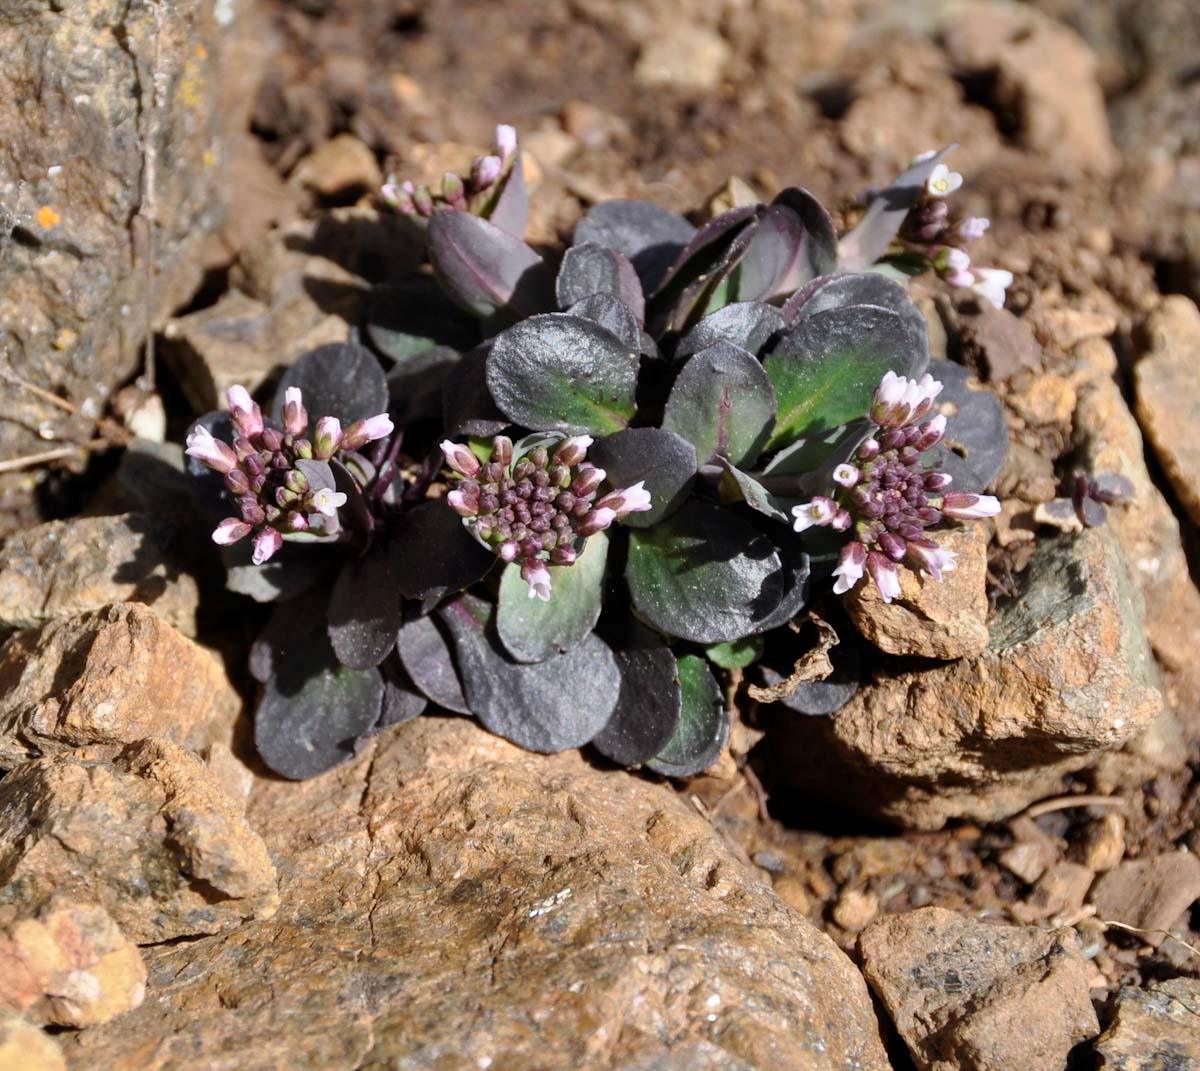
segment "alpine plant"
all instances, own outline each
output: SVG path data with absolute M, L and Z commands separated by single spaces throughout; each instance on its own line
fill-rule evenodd
M 530 597 L 550 601 L 552 584 L 548 565 L 569 566 L 575 563 L 585 541 L 630 514 L 651 509 L 651 501 L 643 482 L 596 497 L 607 473 L 586 460 L 586 452 L 594 440 L 586 435 L 564 439 L 551 454 L 541 445 L 514 461 L 513 441 L 503 436 L 494 437 L 488 461 L 482 463 L 468 447 L 446 439 L 440 446 L 458 485 L 446 495 L 448 502 L 474 536 L 506 563 L 518 563 Z
M 834 592 L 846 593 L 869 573 L 886 604 L 901 595 L 897 563 L 905 561 L 939 581 L 956 566 L 956 556 L 925 534 L 944 519 L 969 520 L 998 514 L 1001 505 L 994 496 L 948 491 L 950 475 L 923 467 L 922 455 L 941 441 L 947 428 L 945 415 L 930 415 L 943 385 L 928 374 L 916 381 L 888 371 L 876 391 L 869 417 L 875 427 L 849 460 L 832 470 L 833 492 L 792 508 L 794 531 L 801 532 L 818 525 L 854 535 L 841 551 L 835 574 Z
M 332 488 L 313 486 L 303 470 L 303 461 L 327 461 L 345 451 L 357 451 L 368 443 L 391 435 L 394 429 L 386 412 L 354 423 L 344 430 L 336 417 L 326 416 L 319 419 L 309 436 L 309 418 L 298 387 L 286 388 L 282 428 L 270 426 L 244 386 L 236 385 L 227 390 L 227 398 L 234 434 L 232 444 L 225 443 L 199 424 L 187 436 L 185 453 L 223 476 L 226 489 L 237 505 L 237 515 L 224 518 L 212 533 L 213 542 L 227 546 L 248 537 L 253 540 L 252 560 L 255 565 L 264 564 L 278 552 L 286 537 L 302 534 L 336 536 L 340 529 L 338 510 L 347 503 L 347 495 Z

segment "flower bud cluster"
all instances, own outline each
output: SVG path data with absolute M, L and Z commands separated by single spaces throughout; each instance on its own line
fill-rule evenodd
M 596 497 L 607 473 L 586 460 L 586 452 L 593 440 L 587 435 L 561 440 L 552 453 L 540 445 L 515 460 L 513 443 L 505 436 L 494 437 L 488 461 L 483 462 L 467 446 L 446 440 L 440 446 L 457 483 L 445 498 L 478 539 L 505 562 L 517 563 L 532 596 L 548 602 L 552 587 L 548 565 L 570 566 L 576 561 L 585 540 L 632 513 L 651 509 L 650 495 L 641 483 Z
M 251 535 L 253 542 L 252 559 L 256 565 L 265 563 L 280 549 L 285 535 L 306 532 L 333 535 L 339 530 L 337 510 L 346 503 L 346 495 L 327 487 L 313 488 L 298 463 L 303 460 L 326 461 L 342 451 L 355 451 L 375 440 L 390 436 L 394 428 L 386 413 L 356 422 L 343 430 L 337 417 L 321 417 L 309 435 L 309 420 L 299 387 L 286 389 L 282 429 L 269 424 L 244 387 L 234 385 L 226 394 L 234 430 L 232 445 L 215 438 L 208 429 L 198 424 L 187 436 L 186 453 L 223 476 L 226 489 L 236 503 L 238 515 L 223 519 L 211 535 L 214 542 L 227 546 Z
M 930 174 L 923 193 L 908 214 L 898 234 L 896 251 L 910 258 L 916 257 L 924 261 L 927 268 L 956 288 L 969 288 L 997 307 L 1003 307 L 1007 288 L 1014 281 L 1011 272 L 973 265 L 966 246 L 984 235 L 991 223 L 984 217 L 953 217 L 946 199 L 963 185 L 963 176 L 939 162 Z
M 499 125 L 496 129 L 494 144 L 491 153 L 474 158 L 466 179 L 451 170 L 444 173 L 439 190 L 432 190 L 426 185 L 415 185 L 410 181 L 397 182 L 391 174 L 381 191 L 384 200 L 402 214 L 428 220 L 436 211 L 449 210 L 473 212 L 477 214 L 495 199 L 503 182 L 511 172 L 517 152 L 517 137 L 513 126 Z
M 926 530 L 947 518 L 966 520 L 998 514 L 999 502 L 991 496 L 945 491 L 951 481 L 950 475 L 922 467 L 922 454 L 937 444 L 946 432 L 946 417 L 931 414 L 942 385 L 927 375 L 917 382 L 888 371 L 877 390 L 870 415 L 876 431 L 859 446 L 850 461 L 836 466 L 831 478 L 836 486 L 829 496 L 820 496 L 792 510 L 797 533 L 814 526 L 827 526 L 837 531 L 853 531 L 853 539 L 844 547 L 834 571 L 836 593 L 845 593 L 869 572 L 886 603 L 901 594 L 897 563 L 904 560 L 939 580 L 956 566 L 955 556 L 926 535 Z

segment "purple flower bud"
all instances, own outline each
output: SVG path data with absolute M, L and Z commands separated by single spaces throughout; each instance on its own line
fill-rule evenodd
M 573 546 L 569 545 L 561 545 L 551 548 L 550 557 L 551 562 L 556 565 L 567 566 L 572 565 L 577 559 L 577 554 Z
M 250 534 L 252 526 L 237 518 L 230 517 L 221 521 L 212 534 L 212 540 L 219 545 L 230 545 Z
M 310 488 L 309 482 L 302 472 L 294 469 L 289 471 L 284 479 L 284 486 L 289 490 L 297 494 L 304 494 L 308 492 Z
M 492 443 L 491 461 L 505 467 L 511 464 L 513 453 L 513 443 L 507 436 L 495 436 Z
M 295 511 L 287 513 L 286 522 L 291 531 L 295 532 L 306 531 L 309 527 L 309 521 L 302 513 Z
M 476 158 L 471 168 L 471 183 L 474 191 L 482 191 L 493 185 L 499 178 L 503 170 L 503 163 L 499 156 L 490 155 Z
M 447 493 L 447 502 L 461 517 L 475 517 L 479 511 L 479 500 L 468 496 L 460 488 Z
M 215 438 L 207 428 L 197 425 L 187 436 L 185 454 L 196 458 L 213 471 L 227 475 L 236 468 L 239 459 L 236 453 L 226 444 Z
M 938 471 L 930 471 L 925 474 L 924 481 L 925 490 L 932 493 L 940 491 L 951 484 L 952 480 L 952 475 Z
M 461 177 L 451 171 L 446 171 L 442 179 L 442 193 L 443 199 L 452 205 L 457 206 L 459 202 L 463 201 L 465 196 L 465 188 Z
M 283 421 L 285 430 L 290 436 L 302 436 L 307 429 L 308 417 L 307 412 L 302 403 L 302 393 L 300 388 L 294 387 L 288 387 L 285 391 L 285 403 L 283 409 Z
M 947 418 L 942 414 L 937 414 L 920 428 L 921 433 L 913 446 L 918 452 L 927 450 L 940 441 L 944 436 L 947 424 Z
M 251 439 L 263 431 L 263 420 L 260 408 L 253 400 L 246 389 L 239 385 L 233 385 L 227 392 L 227 399 L 234 426 L 242 436 Z
M 253 541 L 252 562 L 256 565 L 265 564 L 282 546 L 283 541 L 281 534 L 273 528 L 264 528 L 256 534 Z
M 551 576 L 545 563 L 539 559 L 526 559 L 521 563 L 521 577 L 529 586 L 529 598 L 536 597 L 543 601 L 549 601 L 551 593 Z
M 283 436 L 278 430 L 269 427 L 265 427 L 260 434 L 260 441 L 264 449 L 272 453 L 276 453 L 281 450 L 283 443 Z
M 830 523 L 830 527 L 839 532 L 846 531 L 853 525 L 853 517 L 846 509 L 839 509 Z
M 432 216 L 435 208 L 433 196 L 427 186 L 423 185 L 414 190 L 412 194 L 412 199 L 414 207 L 417 213 L 427 218 Z
M 867 438 L 859 447 L 856 453 L 856 457 L 860 460 L 867 461 L 874 459 L 880 453 L 881 447 L 879 442 L 874 438 Z
M 440 447 L 444 455 L 447 465 L 456 472 L 465 477 L 474 477 L 479 473 L 481 466 L 479 460 L 471 450 L 466 446 L 447 439 L 441 442 Z
M 900 596 L 901 590 L 898 571 L 894 563 L 882 554 L 870 551 L 867 555 L 867 569 L 879 590 L 884 602 L 889 603 Z
M 503 162 L 507 163 L 517 150 L 518 142 L 516 130 L 511 125 L 501 124 L 496 127 L 494 145 Z
M 945 495 L 940 509 L 946 515 L 961 520 L 982 518 L 997 515 L 1000 511 L 1000 503 L 995 497 L 961 492 L 950 492 Z
M 250 490 L 249 480 L 245 473 L 238 469 L 234 469 L 225 475 L 225 485 L 232 494 L 237 497 L 247 494 Z
M 394 425 L 386 412 L 363 420 L 357 421 L 347 428 L 342 438 L 341 449 L 346 450 L 358 450 L 370 442 L 385 438 L 391 435 L 394 430 Z
M 380 192 L 384 200 L 390 204 L 403 215 L 412 215 L 415 210 L 411 189 L 411 182 L 406 182 L 398 185 L 390 175 L 389 180 L 382 186 Z
M 585 514 L 575 526 L 575 530 L 578 535 L 585 537 L 589 537 L 607 529 L 616 519 L 616 514 L 613 509 L 605 507 L 594 509 Z
M 833 589 L 835 593 L 842 594 L 854 587 L 863 576 L 867 554 L 866 548 L 859 542 L 855 541 L 848 544 L 843 548 L 837 565 L 833 571 L 833 575 L 837 578 Z
M 629 514 L 635 512 L 643 512 L 652 509 L 651 494 L 644 488 L 644 481 L 640 481 L 628 488 L 611 492 L 600 499 L 596 504 L 597 508 L 607 508 L 613 510 L 617 520 L 622 520 Z
M 554 459 L 557 464 L 569 468 L 577 466 L 584 460 L 587 450 L 593 443 L 594 439 L 586 434 L 565 439 L 557 448 L 554 455 Z
M 340 422 L 336 417 L 324 416 L 319 419 L 312 435 L 313 453 L 314 458 L 318 460 L 327 460 L 331 457 L 342 447 L 343 435 Z
M 586 463 L 580 469 L 571 485 L 571 490 L 577 498 L 585 498 L 595 492 L 606 477 L 606 471 L 597 467 Z
M 885 554 L 894 561 L 898 562 L 905 556 L 906 548 L 905 542 L 892 533 L 885 531 L 879 535 L 876 541 Z

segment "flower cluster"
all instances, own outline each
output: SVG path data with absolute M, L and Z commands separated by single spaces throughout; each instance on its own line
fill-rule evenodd
M 522 577 L 529 586 L 529 596 L 549 601 L 552 580 L 547 563 L 563 566 L 573 565 L 582 549 L 583 541 L 631 513 L 651 509 L 651 500 L 643 482 L 596 497 L 607 473 L 586 460 L 586 452 L 593 440 L 587 435 L 562 440 L 552 454 L 541 445 L 514 461 L 514 448 L 510 439 L 498 435 L 493 441 L 488 462 L 483 462 L 466 446 L 447 440 L 440 444 L 447 463 L 458 478 L 456 487 L 447 494 L 447 501 L 480 541 L 492 549 L 503 561 L 519 563 Z
M 310 475 L 305 475 L 303 462 L 324 462 L 342 451 L 354 451 L 375 440 L 390 436 L 394 427 L 386 413 L 355 422 L 343 430 L 338 418 L 327 416 L 318 421 L 307 439 L 309 421 L 299 388 L 286 389 L 282 429 L 268 423 L 244 386 L 230 387 L 227 398 L 235 435 L 231 445 L 219 440 L 204 425 L 196 425 L 186 438 L 186 453 L 223 476 L 226 489 L 237 503 L 238 515 L 222 520 L 212 534 L 213 541 L 224 546 L 253 535 L 253 563 L 264 564 L 281 548 L 284 536 L 301 533 L 335 535 L 339 529 L 337 510 L 346 503 L 346 495 L 330 486 L 315 486 Z
M 498 125 L 492 153 L 475 157 L 466 180 L 453 171 L 444 172 L 439 193 L 424 185 L 415 186 L 411 181 L 398 182 L 392 174 L 380 191 L 384 200 L 402 214 L 427 219 L 440 210 L 466 211 L 480 214 L 480 209 L 492 201 L 504 179 L 512 169 L 517 150 L 517 134 L 512 126 Z
M 902 254 L 920 259 L 926 268 L 935 272 L 952 286 L 971 289 L 997 307 L 1003 307 L 1007 288 L 1014 279 L 1009 271 L 973 265 L 966 247 L 987 232 L 991 222 L 985 217 L 953 218 L 946 199 L 963 184 L 963 176 L 939 162 L 929 176 L 923 193 L 905 219 L 896 240 Z
M 837 490 L 792 509 L 797 533 L 814 526 L 828 526 L 837 531 L 853 531 L 854 539 L 843 548 L 835 570 L 835 593 L 845 593 L 869 572 L 886 603 L 901 594 L 897 563 L 905 559 L 940 581 L 944 573 L 955 568 L 955 555 L 926 536 L 925 530 L 946 518 L 975 519 L 999 513 L 999 502 L 992 496 L 944 491 L 952 480 L 948 474 L 923 468 L 920 455 L 942 440 L 947 422 L 942 414 L 930 416 L 942 385 L 927 375 L 917 382 L 888 371 L 877 390 L 870 416 L 877 430 L 859 446 L 851 460 L 836 467 L 832 475 Z

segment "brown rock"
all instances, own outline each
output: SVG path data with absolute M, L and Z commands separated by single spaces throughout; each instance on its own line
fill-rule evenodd
M 120 928 L 139 944 L 232 929 L 248 918 L 270 918 L 278 904 L 274 868 L 260 837 L 244 822 L 239 807 L 218 790 L 198 757 L 163 741 L 144 741 L 130 746 L 109 763 L 67 754 L 41 759 L 14 769 L 0 783 L 0 810 L 14 817 L 0 832 L 0 909 L 9 904 L 23 911 L 37 910 L 59 893 L 102 905 Z
M 931 534 L 942 548 L 957 554 L 956 569 L 946 573 L 942 582 L 900 564 L 901 597 L 885 604 L 875 584 L 864 583 L 851 590 L 844 599 L 845 608 L 857 628 L 869 640 L 886 653 L 941 659 L 953 659 L 980 653 L 988 644 L 986 579 L 988 535 L 984 526 L 972 524 Z
M 1057 918 L 1065 921 L 1078 914 L 1095 876 L 1091 870 L 1079 864 L 1065 861 L 1060 861 L 1049 867 L 1037 882 L 1031 895 L 1026 901 L 1012 905 L 1012 915 L 1019 921 L 1028 923 Z
M 1113 869 L 1123 859 L 1125 848 L 1125 820 L 1123 815 L 1115 811 L 1110 811 L 1088 826 L 1085 834 L 1083 863 L 1093 872 L 1100 873 Z
M 1194 523 L 1200 524 L 1200 428 L 1196 426 L 1195 415 L 1200 404 L 1200 385 L 1195 374 L 1200 357 L 1200 310 L 1186 297 L 1169 295 L 1149 319 L 1146 329 L 1151 341 L 1150 349 L 1134 367 L 1138 418 L 1176 494 Z
M 1058 307 L 1039 308 L 1031 312 L 1029 318 L 1036 335 L 1043 344 L 1065 353 L 1090 340 L 1107 338 L 1116 332 L 1118 325 L 1115 318 L 1105 313 Z
M 688 91 L 711 91 L 720 85 L 724 68 L 730 57 L 730 47 L 718 33 L 703 26 L 677 21 L 654 32 L 644 44 L 634 70 L 634 79 L 647 87 L 665 87 Z
M 1099 755 L 1135 739 L 1163 710 L 1161 694 L 1152 686 L 1153 664 L 1142 627 L 1140 600 L 1126 570 L 1125 555 L 1108 530 L 1100 527 L 1073 538 L 1043 539 L 1031 562 L 1022 597 L 1000 607 L 990 621 L 990 646 L 978 656 L 935 667 L 883 675 L 862 689 L 831 719 L 780 719 L 769 760 L 783 782 L 815 788 L 860 811 L 916 828 L 935 829 L 954 816 L 994 822 L 1062 789 L 1066 775 L 1097 763 Z
M 174 523 L 145 514 L 130 513 L 112 516 L 82 517 L 39 525 L 10 537 L 0 550 L 0 629 L 24 629 L 119 602 L 139 602 L 152 606 L 160 617 L 187 635 L 195 636 L 195 615 L 200 596 L 194 579 L 187 571 L 179 549 L 179 531 Z
M 182 0 L 160 8 L 114 0 L 83 0 L 66 6 L 5 0 L 0 5 L 0 125 L 5 134 L 0 156 L 0 218 L 13 221 L 0 229 L 6 238 L 15 222 L 29 238 L 5 243 L 0 262 L 0 348 L 14 374 L 98 415 L 110 391 L 135 369 L 147 321 L 155 323 L 189 297 L 202 277 L 198 248 L 217 218 L 218 174 L 211 155 L 222 118 L 216 104 L 225 34 L 214 20 L 212 3 Z M 6 384 L 0 391 L 0 459 L 46 448 L 37 430 L 48 423 L 56 438 L 82 441 L 92 436 L 93 426 Z M 154 286 L 147 288 L 142 179 L 149 151 L 156 157 Z M 0 476 L 0 485 L 24 477 Z
M 1046 932 L 1036 929 L 981 923 L 939 908 L 927 908 L 904 915 L 887 917 L 872 925 L 858 940 L 865 976 L 886 1008 L 920 1071 L 1063 1071 L 1071 1046 L 1096 1034 L 1100 1028 L 1089 998 L 1086 962 L 1079 953 L 1078 938 L 1072 930 Z
M 970 365 L 986 373 L 987 378 L 993 381 L 1004 381 L 1022 372 L 1039 370 L 1041 366 L 1041 349 L 1030 327 L 1022 320 L 1006 309 L 998 309 L 987 301 L 971 302 L 969 309 L 959 309 L 958 333 L 965 357 Z
M 1079 401 L 1074 420 L 1075 444 L 1080 463 L 1091 472 L 1113 472 L 1128 478 L 1133 485 L 1132 505 L 1111 507 L 1106 524 L 1121 544 L 1130 572 L 1145 601 L 1145 629 L 1159 661 L 1168 672 L 1167 689 L 1173 710 L 1194 720 L 1200 716 L 1200 665 L 1193 654 L 1200 649 L 1200 594 L 1191 580 L 1177 518 L 1147 470 L 1141 432 L 1116 383 L 1104 372 L 1079 388 Z M 1182 749 L 1174 749 L 1172 754 L 1147 756 L 1158 764 L 1179 765 L 1183 760 Z
M 1037 881 L 1057 856 L 1057 849 L 1049 839 L 1041 841 L 1026 841 L 1015 844 L 1004 850 L 998 857 L 1000 864 L 1027 884 L 1032 884 Z
M 832 909 L 831 916 L 835 924 L 851 933 L 861 932 L 878 916 L 880 907 L 879 896 L 866 890 L 856 889 L 848 889 L 842 891 Z
M 0 1009 L 0 1071 L 66 1071 L 67 1066 L 57 1041 L 32 1024 L 12 1013 Z
M 1077 403 L 1076 389 L 1067 378 L 1049 373 L 1041 373 L 1030 377 L 1023 377 L 1006 397 L 1009 407 L 1028 425 L 1035 427 L 1068 427 Z
M 383 178 L 378 163 L 369 147 L 352 134 L 342 133 L 324 142 L 298 163 L 290 178 L 291 182 L 327 197 L 343 196 L 349 193 L 375 193 L 382 184 Z
M 951 62 L 963 72 L 994 74 L 996 82 L 991 95 L 995 104 L 1017 116 L 1016 140 L 1026 149 L 1058 163 L 1104 174 L 1114 172 L 1119 162 L 1108 125 L 1103 95 L 1096 78 L 1096 60 L 1084 41 L 1074 31 L 1034 9 L 993 2 L 979 2 L 955 6 L 944 30 L 944 44 Z
M 1090 896 L 1101 919 L 1114 921 L 1149 932 L 1138 935 L 1148 944 L 1158 947 L 1166 937 L 1165 933 L 1200 896 L 1200 859 L 1190 853 L 1181 851 L 1147 858 L 1125 861 L 1099 878 Z
M 827 938 L 781 903 L 759 877 L 736 860 L 710 826 L 672 791 L 620 772 L 596 771 L 577 753 L 545 757 L 522 752 L 464 719 L 422 718 L 372 742 L 359 759 L 309 783 L 258 781 L 249 812 L 280 864 L 283 897 L 276 918 L 177 946 L 146 950 L 151 998 L 130 1015 L 72 1036 L 67 1042 L 74 1067 L 126 1071 L 142 1067 L 150 1046 L 163 1065 L 213 1066 L 234 1059 L 240 1071 L 353 1071 L 359 1067 L 567 1069 L 723 1067 L 817 1071 L 888 1071 L 862 976 Z
M 0 938 L 0 1006 L 38 1023 L 80 1027 L 106 1022 L 140 1005 L 145 995 L 146 970 L 137 947 L 121 931 L 102 907 L 59 899 L 36 918 L 26 918 L 12 925 Z
M 16 633 L 0 648 L 0 768 L 8 768 L 33 757 L 87 747 L 94 757 L 111 757 L 127 743 L 150 736 L 197 747 L 227 736 L 242 704 L 218 659 L 165 624 L 153 611 L 137 603 L 124 603 L 46 624 L 40 628 Z
M 1099 1058 L 1098 1071 L 1196 1071 L 1200 1066 L 1200 979 L 1182 978 L 1151 982 L 1146 990 L 1126 986 L 1119 993 L 1112 1021 L 1094 1045 Z

